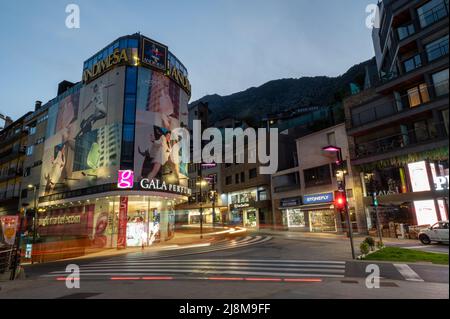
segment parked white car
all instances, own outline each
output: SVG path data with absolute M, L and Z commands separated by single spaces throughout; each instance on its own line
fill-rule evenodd
M 427 245 L 434 241 L 435 242 L 449 243 L 449 221 L 441 221 L 436 223 L 432 226 L 428 228 L 421 230 L 419 234 L 419 239 L 423 244 Z

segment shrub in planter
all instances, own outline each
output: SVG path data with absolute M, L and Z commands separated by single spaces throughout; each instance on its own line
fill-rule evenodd
M 375 240 L 371 237 L 366 237 L 364 241 L 365 242 L 368 244 L 369 248 L 373 251 L 375 246 Z
M 365 241 L 364 241 L 360 244 L 360 248 L 361 254 L 365 255 L 369 253 L 369 246 L 367 242 Z

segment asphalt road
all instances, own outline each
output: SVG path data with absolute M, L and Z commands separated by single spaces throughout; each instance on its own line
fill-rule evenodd
M 449 298 L 448 266 L 425 264 L 409 264 L 377 262 L 352 261 L 348 243 L 343 240 L 324 239 L 286 238 L 282 236 L 249 236 L 209 246 L 201 246 L 188 249 L 168 251 L 157 253 L 136 253 L 118 256 L 26 266 L 27 279 L 13 282 L 0 283 L 0 298 L 199 298 Z M 66 264 L 75 264 L 80 267 L 81 275 L 71 275 L 72 283 L 79 283 L 80 289 L 66 287 Z M 379 283 L 379 288 L 368 288 L 365 281 L 371 275 L 369 284 Z M 374 264 L 378 266 L 379 274 L 372 273 L 372 268 Z

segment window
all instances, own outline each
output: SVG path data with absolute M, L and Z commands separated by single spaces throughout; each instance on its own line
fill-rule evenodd
M 331 176 L 330 167 L 328 163 L 327 165 L 325 165 L 305 170 L 304 171 L 305 186 L 308 187 L 316 186 L 321 185 L 331 184 Z
M 403 62 L 404 68 L 406 73 L 410 72 L 422 66 L 421 56 L 418 54 L 413 57 Z
M 31 126 L 29 131 L 29 135 L 32 135 L 36 133 L 36 127 L 35 126 Z
M 263 201 L 263 200 L 267 200 L 268 199 L 267 192 L 266 190 L 261 190 L 263 191 L 258 191 L 258 200 Z
M 430 62 L 435 60 L 443 56 L 448 55 L 449 51 L 449 37 L 447 34 L 446 36 L 441 38 L 426 45 L 425 48 L 427 53 L 428 61 Z
M 31 156 L 33 153 L 34 149 L 34 145 L 30 145 L 32 146 L 28 146 L 26 150 L 26 154 L 27 156 Z
M 429 96 L 427 86 L 424 82 L 417 87 L 412 88 L 407 91 L 408 98 L 409 100 L 409 104 L 410 108 L 412 108 L 424 103 L 429 102 Z
M 241 172 L 240 175 L 241 184 L 242 183 L 246 182 L 245 181 L 245 172 Z
M 249 170 L 249 179 L 252 179 L 257 177 L 257 169 L 255 168 L 253 168 Z
M 413 24 L 409 24 L 409 25 L 402 26 L 397 29 L 397 31 L 398 37 L 400 41 L 414 34 L 415 33 L 415 29 Z
M 417 13 L 419 17 L 419 21 L 422 28 L 424 28 L 444 18 L 448 15 L 448 0 L 432 0 L 417 9 Z
M 226 185 L 228 185 L 232 184 L 232 176 L 227 176 L 225 181 Z
M 336 145 L 336 143 L 335 132 L 329 132 L 331 133 L 327 133 L 327 141 L 328 145 Z
M 237 174 L 239 173 L 235 174 L 235 182 L 237 185 L 240 181 L 239 180 L 239 174 Z
M 435 88 L 435 92 L 436 96 L 440 96 L 445 95 L 449 93 L 449 69 L 445 69 L 445 70 L 432 74 L 433 83 Z

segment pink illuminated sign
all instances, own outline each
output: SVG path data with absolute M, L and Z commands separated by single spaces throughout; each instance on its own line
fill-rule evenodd
M 132 188 L 134 183 L 134 172 L 131 170 L 119 170 L 118 172 L 118 176 L 117 187 L 121 189 Z

